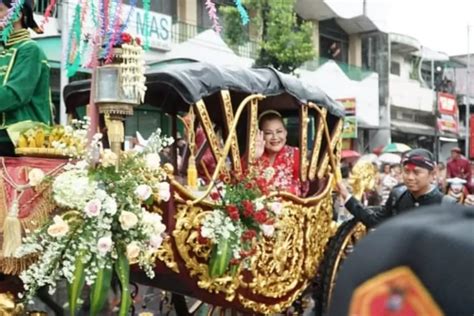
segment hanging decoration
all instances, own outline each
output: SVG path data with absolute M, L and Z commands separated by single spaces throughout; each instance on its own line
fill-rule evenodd
M 144 49 L 147 50 L 149 49 L 150 45 L 150 16 L 150 0 L 143 0 L 143 8 L 145 12 L 144 16 L 145 24 L 145 34 Z
M 13 30 L 13 25 L 14 21 L 18 20 L 20 16 L 22 7 L 23 7 L 25 0 L 17 0 L 12 3 L 12 7 L 8 9 L 8 12 L 6 16 L 1 20 L 0 21 L 0 28 L 3 28 L 3 31 L 1 33 L 1 40 L 5 43 L 7 42 L 9 37 Z
M 74 2 L 79 6 L 75 12 L 69 38 L 67 54 L 67 58 L 68 62 L 67 67 L 68 76 L 74 75 L 81 66 L 85 68 L 95 68 L 100 63 L 108 63 L 112 62 L 114 54 L 114 48 L 122 45 L 121 35 L 125 32 L 137 4 L 137 0 L 131 0 L 129 4 L 130 9 L 124 15 L 124 5 L 123 0 L 78 0 Z M 143 4 L 145 24 L 144 37 L 145 49 L 149 47 L 150 37 L 150 0 L 143 0 Z
M 43 17 L 43 21 L 41 23 L 40 28 L 44 28 L 42 27 L 48 22 L 52 12 L 53 8 L 55 8 L 57 3 L 57 1 L 55 0 L 51 0 L 50 4 L 48 5 L 46 9 Z
M 234 0 L 235 5 L 240 15 L 242 24 L 246 26 L 249 22 L 249 16 L 241 1 L 242 0 Z
M 206 0 L 205 3 L 205 5 L 208 11 L 208 14 L 212 23 L 212 28 L 213 28 L 215 32 L 220 33 L 222 29 L 222 28 L 219 23 L 219 19 L 217 15 L 217 11 L 216 6 L 214 2 L 210 0 Z

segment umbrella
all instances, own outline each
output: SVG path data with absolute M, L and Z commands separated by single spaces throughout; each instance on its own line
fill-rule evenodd
M 381 162 L 391 164 L 398 164 L 401 162 L 401 158 L 399 155 L 392 153 L 385 153 L 381 155 L 378 158 Z
M 341 159 L 345 159 L 358 158 L 360 157 L 360 154 L 357 152 L 353 150 L 342 150 L 341 155 Z
M 386 145 L 383 149 L 383 153 L 402 153 L 407 151 L 411 149 L 410 147 L 404 144 L 400 143 L 393 143 Z
M 378 166 L 380 163 L 379 159 L 377 155 L 372 153 L 370 153 L 368 154 L 362 155 L 359 160 L 360 161 L 368 161 L 372 163 L 376 163 Z

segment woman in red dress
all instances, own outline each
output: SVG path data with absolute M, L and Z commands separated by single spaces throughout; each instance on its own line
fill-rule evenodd
M 299 149 L 286 144 L 287 138 L 287 130 L 284 124 L 282 116 L 276 111 L 270 110 L 262 113 L 259 118 L 259 131 L 257 137 L 255 164 L 255 168 L 259 176 L 263 176 L 267 181 L 271 190 L 286 191 L 303 197 L 307 190 L 305 185 L 299 180 L 299 166 L 300 156 Z

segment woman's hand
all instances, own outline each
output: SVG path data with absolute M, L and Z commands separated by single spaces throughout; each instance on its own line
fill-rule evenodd
M 264 138 L 263 131 L 258 130 L 257 136 L 256 139 L 256 144 L 255 159 L 259 159 L 263 154 L 265 149 L 265 143 Z

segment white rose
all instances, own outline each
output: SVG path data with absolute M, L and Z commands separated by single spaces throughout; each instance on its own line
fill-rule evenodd
M 150 239 L 150 245 L 153 250 L 154 250 L 158 249 L 161 245 L 163 241 L 163 237 L 160 235 L 152 235 Z
M 106 237 L 102 237 L 98 240 L 97 247 L 99 251 L 100 255 L 104 256 L 109 252 L 110 252 L 112 248 L 113 242 L 110 236 L 104 236 Z
M 256 210 L 259 211 L 263 209 L 264 208 L 263 199 L 261 198 L 254 200 Z
M 128 230 L 134 227 L 138 222 L 138 218 L 134 213 L 126 211 L 122 211 L 120 215 L 119 220 L 121 224 L 122 229 L 127 230 Z
M 115 166 L 118 160 L 118 156 L 113 152 L 109 149 L 105 149 L 102 154 L 101 161 L 102 166 L 104 167 Z
M 62 237 L 66 235 L 69 231 L 69 227 L 68 225 L 60 216 L 56 215 L 53 219 L 54 223 L 50 226 L 48 228 L 47 233 L 52 237 Z
M 159 214 L 153 213 L 151 213 L 147 211 L 143 211 L 143 222 L 147 225 L 151 227 L 153 235 L 154 234 L 160 234 L 166 231 L 166 227 L 162 222 L 162 218 Z
M 274 225 L 270 225 L 264 224 L 260 226 L 262 227 L 261 228 L 263 233 L 266 237 L 272 237 L 274 233 L 275 229 Z
M 282 203 L 278 202 L 273 202 L 269 204 L 270 210 L 276 215 L 280 215 L 282 211 L 283 207 Z
M 158 170 L 160 167 L 161 159 L 160 161 L 160 156 L 156 153 L 150 153 L 145 156 L 145 165 L 147 169 L 154 171 L 154 170 Z
M 29 181 L 29 185 L 34 186 L 36 186 L 41 183 L 45 176 L 44 172 L 40 169 L 38 168 L 34 168 L 29 171 L 28 176 Z
M 128 245 L 127 246 L 126 250 L 127 254 L 127 259 L 128 257 L 129 261 L 132 261 L 138 257 L 140 252 L 140 248 L 137 242 L 133 242 Z
M 170 193 L 170 186 L 168 182 L 161 182 L 157 184 L 158 192 L 158 193 L 161 200 L 167 202 L 170 198 L 171 194 Z
M 137 187 L 134 192 L 137 197 L 142 201 L 146 201 L 151 195 L 152 194 L 152 190 L 150 186 L 142 184 Z
M 101 206 L 101 201 L 98 199 L 93 199 L 89 201 L 88 201 L 84 209 L 85 214 L 89 217 L 95 217 L 99 216 L 102 205 Z

